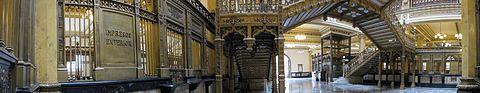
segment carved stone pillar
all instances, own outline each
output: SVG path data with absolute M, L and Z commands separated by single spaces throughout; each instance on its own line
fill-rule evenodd
M 390 67 L 392 71 L 390 72 L 392 72 L 391 76 L 392 74 L 392 78 L 391 85 L 389 85 L 393 88 L 394 88 L 395 76 L 395 69 L 396 71 L 395 67 L 397 67 L 395 65 L 396 63 L 393 56 L 394 56 L 393 53 L 393 51 L 389 51 L 391 52 L 388 54 L 390 54 L 389 59 L 391 67 Z
M 58 46 L 57 35 L 57 0 L 39 0 L 35 2 L 35 40 L 35 63 L 37 66 L 37 79 L 40 84 L 40 88 L 49 87 L 54 87 L 59 86 L 57 76 L 57 50 Z
M 383 68 L 382 62 L 383 64 L 382 59 L 382 54 L 381 53 L 383 52 L 380 52 L 378 67 L 378 73 L 379 79 L 377 83 L 377 87 L 381 87 L 382 76 L 381 72 Z
M 365 45 L 366 47 L 365 36 L 363 35 L 359 35 L 360 40 L 359 47 L 359 51 L 362 51 L 366 49 Z
M 220 36 L 217 36 L 215 40 L 215 51 L 216 63 L 215 72 L 216 76 L 215 81 L 216 82 L 215 85 L 215 93 L 222 93 L 223 91 L 222 86 L 223 88 L 222 83 L 223 77 L 221 71 L 222 70 L 221 67 L 223 63 L 224 65 L 224 61 L 227 59 L 223 59 L 223 45 L 225 41 L 224 39 L 220 38 Z
M 478 42 L 477 25 L 476 21 L 478 17 L 476 15 L 476 2 L 474 2 L 478 0 L 462 0 L 461 7 L 462 17 L 460 31 L 463 36 L 463 39 L 461 40 L 462 44 L 462 54 L 463 58 L 462 63 L 462 78 L 460 78 L 460 82 L 457 86 L 459 89 L 459 91 L 467 90 L 471 91 L 472 90 L 476 90 L 480 89 L 480 85 L 479 87 L 478 83 L 479 82 L 474 79 L 479 77 L 476 76 L 477 71 L 475 66 L 477 66 L 478 58 L 477 47 L 478 49 Z
M 407 69 L 406 58 L 406 51 L 405 47 L 402 48 L 401 61 L 401 73 L 400 80 L 401 78 L 400 83 L 400 89 L 403 90 L 405 89 L 405 74 L 407 70 L 406 67 Z
M 247 50 L 253 50 L 253 46 L 255 42 L 255 38 L 245 38 L 243 39 L 247 46 Z
M 412 63 L 412 82 L 411 86 L 412 88 L 416 87 L 415 82 L 416 82 L 415 77 L 415 72 L 417 71 L 415 71 L 417 67 L 416 64 L 416 63 L 420 63 L 422 59 L 421 60 L 421 56 L 418 56 L 417 61 L 413 60 L 412 61 L 413 65 Z M 415 59 L 415 58 L 416 57 L 412 58 Z M 416 54 L 411 54 L 414 55 Z
M 273 60 L 272 65 L 271 63 L 272 72 L 271 70 L 272 74 L 271 76 L 272 84 L 272 93 L 277 93 L 278 91 L 278 86 L 277 88 L 278 84 L 277 80 L 278 82 L 277 73 L 277 63 L 276 61 L 278 60 Z M 272 59 L 275 59 L 276 56 L 278 56 L 278 53 L 274 53 L 274 55 L 270 57 L 272 57 Z
M 278 75 L 279 81 L 279 93 L 284 93 L 285 91 L 285 75 L 283 67 L 284 69 L 284 44 L 285 38 L 281 35 L 279 35 L 279 37 L 274 39 L 277 41 L 278 57 L 278 66 L 279 70 L 278 68 L 279 77 Z

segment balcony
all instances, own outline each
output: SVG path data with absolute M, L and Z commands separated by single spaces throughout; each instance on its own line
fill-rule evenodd
M 400 9 L 395 12 L 396 16 L 398 16 L 400 20 L 405 22 L 407 24 L 411 24 L 422 23 L 440 21 L 460 21 L 461 17 L 461 12 L 460 14 L 461 9 L 460 4 L 461 4 L 460 0 L 409 0 L 408 2 L 404 2 L 398 5 L 402 5 L 401 9 Z

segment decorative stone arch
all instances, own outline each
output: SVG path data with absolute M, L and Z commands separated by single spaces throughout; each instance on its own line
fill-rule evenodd
M 247 36 L 245 32 L 246 32 L 246 29 L 234 29 L 231 27 L 226 27 L 221 29 L 220 30 L 221 34 L 221 38 L 224 39 L 232 33 L 238 33 L 242 35 L 243 35 L 244 38 L 247 38 Z
M 278 37 L 278 33 L 277 33 L 279 29 L 279 27 L 277 26 L 266 26 L 262 27 L 252 27 L 253 32 L 252 37 L 255 37 L 260 34 L 264 32 L 267 32 L 274 36 L 276 38 Z

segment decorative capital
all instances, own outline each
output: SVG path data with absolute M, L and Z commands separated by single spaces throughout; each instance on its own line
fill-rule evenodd
M 242 39 L 244 40 L 247 46 L 247 50 L 253 50 L 253 46 L 255 42 L 255 38 L 246 38 Z

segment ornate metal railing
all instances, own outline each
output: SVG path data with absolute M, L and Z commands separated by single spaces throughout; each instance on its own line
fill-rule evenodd
M 351 60 L 344 69 L 346 70 L 345 72 L 348 77 L 352 72 L 353 71 L 357 69 L 362 66 L 364 66 L 360 64 L 365 64 L 365 63 L 370 61 L 368 60 L 367 59 L 373 56 L 373 54 L 377 53 L 379 50 L 376 46 L 373 45 L 369 46 L 364 50 L 360 52 L 358 56 Z
M 305 10 L 312 9 L 310 8 L 315 8 L 317 6 L 322 6 L 332 2 L 337 2 L 341 0 L 293 0 L 295 1 L 290 1 L 290 3 L 285 3 L 282 5 L 284 16 L 292 16 L 301 13 Z M 287 1 L 289 0 L 284 0 Z
M 16 57 L 6 50 L 5 43 L 4 45 L 3 40 L 1 40 L 0 43 L 0 81 L 0 93 L 13 93 L 15 88 L 15 86 L 14 84 L 16 83 L 15 76 L 17 74 L 14 69 L 15 69 L 15 62 L 17 61 Z
M 282 3 L 283 5 L 287 6 L 295 4 L 299 2 L 305 1 L 303 0 L 283 0 Z
M 221 1 L 217 2 L 219 6 L 218 5 L 219 14 L 228 14 L 247 13 L 277 13 L 279 7 L 280 1 L 281 0 L 219 0 Z
M 210 13 L 209 12 L 205 7 L 206 6 L 203 6 L 199 0 L 186 0 L 195 7 L 201 14 L 207 18 L 207 20 L 211 22 L 211 23 L 215 23 L 214 15 L 213 15 Z
M 410 8 L 411 7 L 422 7 L 434 5 L 441 4 L 456 4 L 460 3 L 460 0 L 410 0 L 411 4 Z
M 384 11 L 385 11 L 382 17 L 383 17 L 386 22 L 387 20 L 387 23 L 392 23 L 388 25 L 392 28 L 394 28 L 393 29 L 397 36 L 400 41 L 405 46 L 412 49 L 415 48 L 414 38 L 406 36 L 405 32 L 405 28 L 403 26 L 400 22 L 395 13 L 398 9 L 396 5 L 391 5 L 386 7 Z M 392 3 L 396 3 L 401 1 L 395 1 Z
M 405 20 L 407 24 L 414 22 L 424 21 L 441 20 L 451 20 L 453 19 L 460 20 L 461 16 L 460 12 L 461 8 L 460 2 L 456 2 L 451 0 L 436 0 L 436 2 L 434 2 L 431 0 L 429 0 L 433 2 L 421 2 L 424 4 L 412 6 L 407 6 L 410 8 L 400 9 L 397 11 L 395 11 L 395 15 L 399 16 L 401 20 Z M 415 0 L 410 1 L 413 3 L 415 2 L 419 3 L 420 0 L 415 1 Z M 441 2 L 439 1 L 443 1 L 444 2 Z M 439 2 L 441 3 L 435 3 Z
M 438 47 L 434 48 L 417 48 L 414 50 L 418 53 L 461 53 L 461 49 L 463 48 L 460 47 Z

